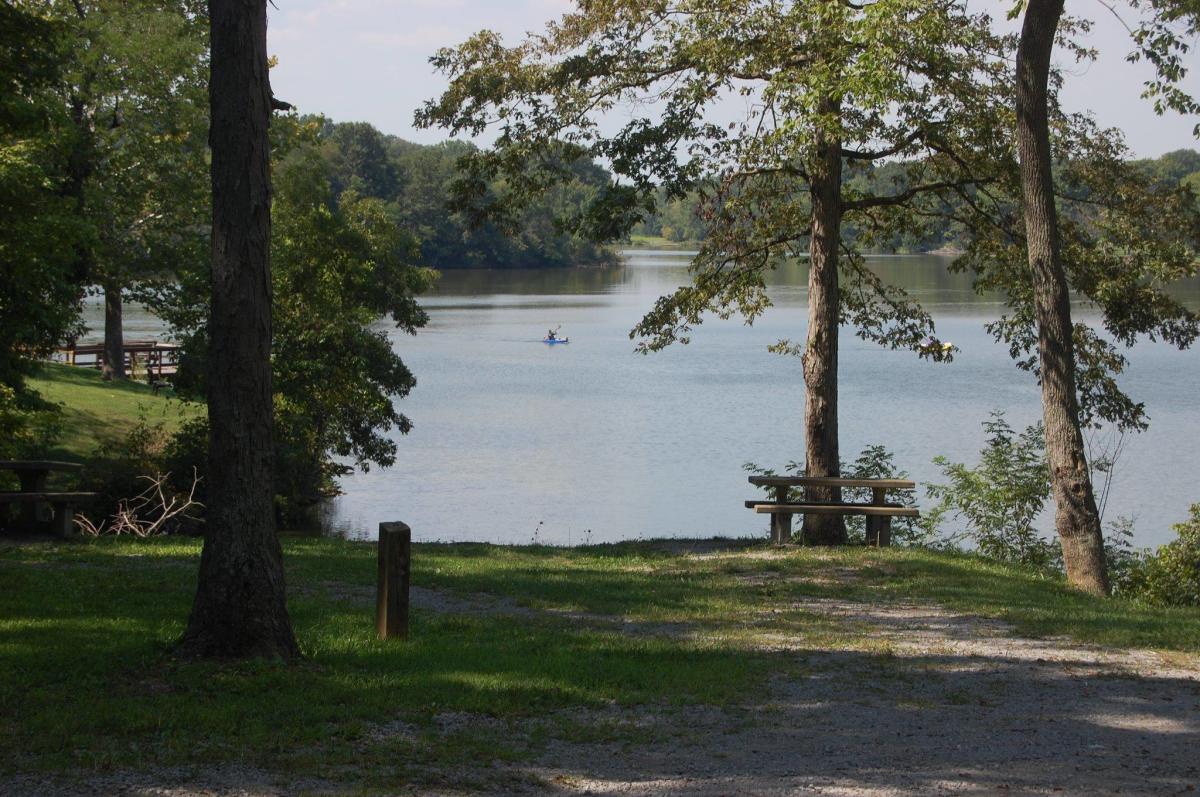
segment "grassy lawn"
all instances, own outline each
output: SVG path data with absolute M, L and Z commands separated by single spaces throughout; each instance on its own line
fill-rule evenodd
M 47 400 L 63 406 L 62 423 L 63 434 L 56 448 L 47 453 L 50 457 L 82 462 L 99 447 L 123 438 L 143 417 L 150 424 L 163 423 L 169 431 L 184 420 L 204 412 L 202 407 L 177 401 L 164 394 L 154 395 L 149 385 L 139 381 L 107 382 L 101 379 L 99 372 L 93 369 L 46 363 L 38 375 L 29 380 L 29 384 Z
M 1153 610 L 1087 597 L 1054 582 L 967 556 L 915 550 L 801 549 L 769 557 L 755 544 L 707 556 L 680 555 L 648 542 L 572 549 L 475 545 L 416 545 L 413 583 L 450 596 L 490 597 L 505 610 L 413 610 L 410 641 L 382 643 L 373 637 L 374 545 L 287 536 L 285 546 L 292 617 L 305 655 L 301 663 L 194 663 L 174 659 L 170 646 L 183 630 L 198 563 L 199 541 L 169 538 L 146 541 L 107 538 L 85 543 L 0 547 L 0 772 L 102 772 L 124 767 L 191 766 L 237 763 L 302 777 L 332 776 L 353 769 L 371 789 L 387 789 L 421 779 L 426 768 L 531 756 L 540 739 L 636 733 L 636 729 L 603 727 L 578 712 L 614 706 L 742 705 L 765 692 L 772 674 L 800 672 L 807 652 L 849 647 L 888 660 L 867 629 L 788 605 L 808 596 L 877 601 L 929 601 L 1011 622 L 1022 632 L 1193 654 L 1200 651 L 1200 610 Z M 446 717 L 486 717 L 491 729 L 447 730 Z M 799 642 L 787 652 L 763 642 L 779 633 Z M 508 733 L 513 722 L 532 732 Z

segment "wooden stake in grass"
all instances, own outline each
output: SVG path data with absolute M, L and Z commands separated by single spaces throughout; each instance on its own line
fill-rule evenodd
M 411 567 L 411 528 L 401 522 L 385 522 L 379 524 L 377 607 L 377 631 L 380 639 L 398 638 L 405 639 L 408 634 L 409 591 Z

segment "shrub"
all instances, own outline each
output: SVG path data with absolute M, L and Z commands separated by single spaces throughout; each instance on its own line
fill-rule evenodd
M 1190 506 L 1190 519 L 1172 527 L 1178 538 L 1160 547 L 1153 553 L 1143 553 L 1122 586 L 1121 593 L 1155 606 L 1200 606 L 1200 503 Z
M 180 493 L 190 491 L 193 481 L 193 474 L 199 474 L 200 481 L 196 488 L 195 499 L 202 504 L 207 501 L 205 476 L 207 472 L 208 440 L 208 417 L 200 416 L 185 421 L 165 444 L 162 461 L 162 469 L 170 474 L 169 483 L 174 490 Z
M 133 534 L 137 536 L 160 534 L 195 533 L 199 531 L 203 481 L 202 471 L 193 470 L 191 461 L 172 453 L 179 444 L 180 437 L 197 422 L 189 420 L 175 436 L 168 432 L 163 422 L 149 423 L 143 415 L 122 439 L 99 446 L 88 458 L 81 481 L 81 489 L 99 493 L 99 498 L 89 506 L 78 526 L 86 534 Z
M 988 436 L 977 466 L 973 468 L 938 457 L 934 459 L 950 482 L 928 486 L 927 493 L 938 502 L 928 514 L 923 525 L 927 534 L 934 535 L 945 516 L 952 515 L 965 523 L 964 532 L 946 538 L 952 543 L 963 538 L 969 538 L 983 555 L 1003 561 L 1053 569 L 1059 568 L 1062 553 L 1058 546 L 1043 539 L 1033 524 L 1051 494 L 1042 425 L 1038 422 L 1017 436 L 1000 411 L 994 411 L 983 426 Z
M 88 457 L 80 482 L 80 490 L 99 493 L 98 499 L 89 505 L 85 513 L 91 522 L 98 526 L 117 514 L 123 501 L 140 494 L 146 489 L 143 476 L 163 472 L 163 451 L 169 436 L 163 423 L 149 423 L 143 415 L 124 437 L 98 446 Z

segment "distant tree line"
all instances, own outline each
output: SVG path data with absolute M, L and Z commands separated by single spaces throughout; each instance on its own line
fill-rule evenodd
M 677 243 L 689 242 L 698 243 L 706 239 L 706 226 L 700 214 L 705 195 L 702 190 L 691 191 L 684 198 L 670 199 L 664 189 L 659 189 L 654 210 L 632 227 L 630 235 L 658 238 Z M 933 218 L 927 225 L 894 231 L 884 240 L 875 240 L 864 250 L 880 253 L 905 253 L 965 250 L 970 242 L 970 230 L 947 213 Z M 1200 152 L 1190 149 L 1181 149 L 1166 153 L 1157 158 L 1135 160 L 1130 164 L 1143 172 L 1155 182 L 1167 187 L 1186 186 L 1200 198 Z M 901 161 L 849 164 L 842 176 L 843 185 L 861 194 L 900 193 L 908 188 L 907 176 L 912 166 Z M 862 230 L 852 221 L 842 228 L 844 241 L 855 242 L 861 238 Z
M 336 195 L 352 189 L 357 196 L 382 200 L 392 221 L 419 241 L 420 258 L 426 265 L 440 269 L 469 268 L 542 268 L 615 264 L 615 254 L 609 247 L 563 229 L 560 221 L 611 183 L 611 174 L 590 159 L 571 159 L 563 165 L 572 175 L 515 218 L 479 218 L 447 204 L 460 159 L 477 150 L 470 142 L 450 141 L 434 145 L 422 145 L 384 134 L 365 121 L 338 123 L 318 117 L 304 120 L 319 121 L 320 152 L 328 167 L 330 182 Z M 492 184 L 481 187 L 485 193 L 493 192 Z

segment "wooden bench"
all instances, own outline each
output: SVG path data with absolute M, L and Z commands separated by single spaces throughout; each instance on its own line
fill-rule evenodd
M 750 500 L 745 502 L 746 507 L 754 509 L 756 513 L 771 514 L 771 540 L 777 544 L 787 543 L 791 537 L 792 515 L 799 514 L 863 515 L 867 519 L 866 544 L 876 546 L 886 546 L 890 544 L 892 517 L 919 517 L 919 510 L 887 501 L 888 490 L 915 489 L 915 482 L 901 479 L 867 479 L 824 477 L 775 476 L 751 476 L 748 480 L 752 485 L 774 489 L 774 501 Z M 855 488 L 872 490 L 872 500 L 869 504 L 835 501 L 806 501 L 802 503 L 789 502 L 788 494 L 791 487 L 816 488 Z
M 11 461 L 0 461 L 0 470 L 15 471 L 22 485 L 19 491 L 0 491 L 0 505 L 14 505 L 18 507 L 18 526 L 24 531 L 47 531 L 64 538 L 72 535 L 75 507 L 97 497 L 97 493 L 71 491 L 52 491 L 47 489 L 47 481 L 51 472 L 75 472 L 83 467 L 77 463 L 50 461 Z M 43 514 L 51 516 L 46 519 Z

